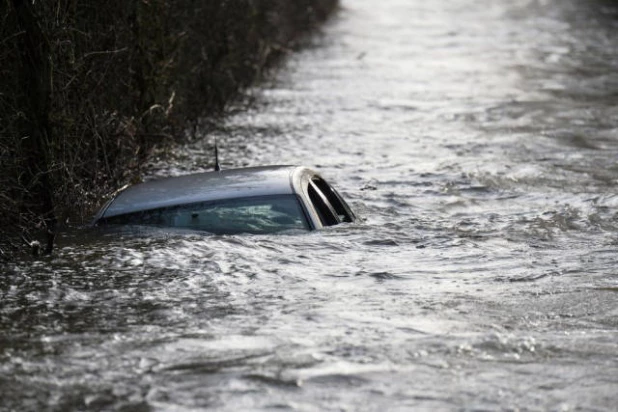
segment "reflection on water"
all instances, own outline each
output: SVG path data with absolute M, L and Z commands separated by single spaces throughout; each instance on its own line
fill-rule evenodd
M 618 242 L 618 105 L 618 7 L 614 1 L 457 1 L 442 2 L 357 0 L 343 3 L 343 10 L 311 47 L 298 55 L 258 96 L 258 107 L 232 117 L 219 135 L 225 167 L 296 162 L 317 168 L 336 183 L 364 221 L 313 233 L 276 236 L 201 236 L 189 233 L 153 232 L 139 238 L 122 232 L 104 236 L 83 232 L 65 234 L 57 255 L 35 262 L 25 260 L 4 266 L 0 284 L 0 410 L 303 410 L 520 409 L 533 410 L 612 409 L 616 403 L 618 332 L 616 253 Z M 152 164 L 152 176 L 185 173 L 211 164 L 211 135 L 177 151 L 175 164 Z

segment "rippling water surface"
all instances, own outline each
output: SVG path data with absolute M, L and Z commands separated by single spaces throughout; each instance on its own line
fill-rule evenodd
M 337 185 L 364 221 L 301 236 L 212 236 L 154 233 L 141 237 L 66 233 L 54 258 L 6 264 L 0 282 L 0 410 L 110 410 L 141 411 L 246 410 L 353 411 L 433 409 L 613 410 L 618 402 L 618 4 L 608 0 L 343 1 L 343 9 L 309 48 L 294 56 L 270 84 L 257 93 L 257 106 L 231 117 L 219 134 L 225 167 L 285 163 L 314 166 Z M 150 177 L 199 171 L 210 164 L 212 133 L 178 150 L 172 164 L 152 164 Z

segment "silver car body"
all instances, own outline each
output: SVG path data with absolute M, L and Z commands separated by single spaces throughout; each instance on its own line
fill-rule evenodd
M 193 203 L 277 195 L 296 195 L 300 201 L 310 229 L 317 229 L 343 222 L 355 221 L 355 216 L 347 204 L 336 191 L 316 172 L 303 166 L 266 166 L 225 170 L 213 172 L 207 172 L 155 180 L 131 186 L 119 193 L 102 208 L 95 217 L 93 223 L 97 225 L 112 217 L 131 214 L 138 212 L 166 208 Z

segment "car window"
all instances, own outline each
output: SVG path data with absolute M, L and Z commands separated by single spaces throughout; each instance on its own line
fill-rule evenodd
M 336 212 L 333 207 L 328 201 L 326 197 L 318 187 L 311 181 L 309 181 L 308 190 L 309 198 L 314 207 L 323 226 L 331 226 L 340 223 L 340 219 L 338 217 Z
M 195 203 L 138 212 L 101 219 L 101 224 L 142 225 L 181 228 L 206 231 L 217 234 L 225 234 L 246 233 L 263 234 L 295 229 L 309 230 L 308 221 L 297 197 L 291 195 L 281 195 L 231 199 Z
M 312 181 L 322 194 L 323 193 L 327 200 L 332 206 L 340 221 L 345 222 L 351 222 L 355 219 L 351 210 L 337 191 L 324 180 L 318 177 L 314 177 Z

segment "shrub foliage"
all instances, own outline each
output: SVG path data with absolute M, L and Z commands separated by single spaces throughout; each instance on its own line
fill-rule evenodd
M 56 224 L 70 216 L 79 221 L 90 214 L 103 195 L 133 179 L 154 144 L 173 141 L 192 122 L 221 115 L 232 100 L 302 34 L 326 18 L 336 5 L 337 0 L 111 0 L 102 3 L 89 0 L 0 0 L 0 223 L 3 235 L 24 233 L 31 237 L 38 231 L 47 232 L 50 250 Z

